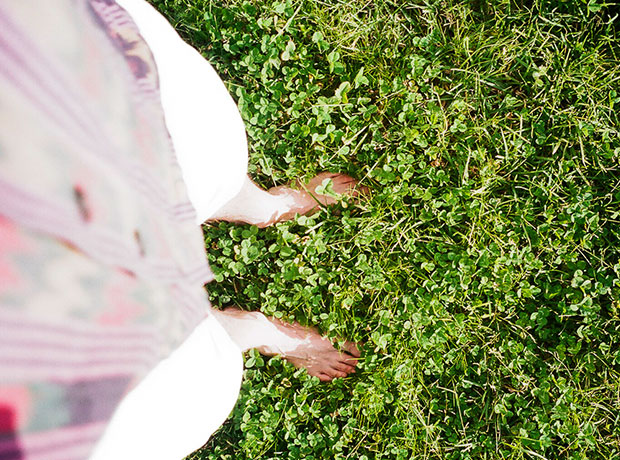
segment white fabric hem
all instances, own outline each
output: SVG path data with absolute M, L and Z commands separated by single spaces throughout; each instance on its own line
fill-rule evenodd
M 184 42 L 163 16 L 144 0 L 117 0 L 118 4 L 131 15 L 152 52 L 158 70 L 162 103 L 166 122 L 177 156 L 190 199 L 197 213 L 197 223 L 203 223 L 239 193 L 246 177 L 248 161 L 245 127 L 234 101 L 214 69 L 194 48 Z
M 200 448 L 226 419 L 232 410 L 237 399 L 241 383 L 243 370 L 242 353 L 212 314 L 197 327 L 186 341 L 166 359 L 161 362 L 124 398 L 91 456 L 91 460 L 133 460 L 138 459 L 161 460 L 179 460 Z

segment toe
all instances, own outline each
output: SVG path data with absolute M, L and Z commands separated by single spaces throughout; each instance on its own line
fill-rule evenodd
M 352 177 L 345 174 L 337 174 L 331 177 L 334 183 L 335 184 L 339 184 L 347 186 L 353 185 L 357 184 L 358 181 Z
M 349 374 L 355 372 L 355 367 L 351 365 L 344 362 L 338 362 L 333 365 L 333 367 L 337 370 Z
M 354 189 L 358 182 L 357 180 L 347 175 L 341 174 L 332 178 L 333 186 L 336 193 L 350 195 L 353 193 Z
M 331 362 L 332 365 L 336 364 L 343 365 L 354 368 L 356 367 L 359 359 L 350 355 L 345 353 L 339 352 L 337 356 Z
M 348 374 L 335 368 L 331 368 L 327 373 L 329 375 L 333 378 L 343 378 L 347 377 Z
M 347 340 L 343 346 L 343 348 L 346 352 L 355 357 L 358 358 L 362 355 L 361 354 L 358 347 L 355 343 L 348 341 Z

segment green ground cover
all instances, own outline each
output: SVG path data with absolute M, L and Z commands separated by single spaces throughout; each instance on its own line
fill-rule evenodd
M 620 147 L 618 115 L 620 104 L 620 7 L 604 1 L 453 0 L 305 0 L 265 1 L 152 0 L 184 37 L 210 59 L 237 100 L 248 129 L 252 176 L 267 187 L 326 170 L 350 173 L 371 189 L 371 196 L 267 229 L 222 224 L 205 228 L 205 240 L 218 283 L 208 287 L 215 305 L 233 304 L 318 326 L 324 333 L 363 342 L 364 357 L 355 376 L 324 385 L 281 360 L 248 353 L 241 396 L 230 418 L 195 459 L 620 459 Z

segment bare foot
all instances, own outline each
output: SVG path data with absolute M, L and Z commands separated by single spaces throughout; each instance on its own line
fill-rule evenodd
M 281 197 L 285 196 L 291 198 L 292 203 L 287 210 L 282 210 L 274 215 L 268 222 L 264 222 L 261 227 L 269 226 L 275 223 L 292 219 L 297 214 L 306 215 L 316 211 L 321 206 L 328 206 L 337 202 L 340 196 L 358 197 L 359 193 L 367 191 L 367 187 L 357 188 L 358 181 L 355 179 L 345 174 L 327 172 L 323 172 L 314 177 L 306 184 L 297 181 L 297 188 L 293 188 L 288 186 L 283 186 L 273 187 L 267 191 L 272 195 Z M 330 193 L 326 194 L 317 193 L 317 188 L 321 186 L 326 179 L 331 179 L 331 185 Z
M 269 356 L 280 355 L 298 368 L 306 368 L 309 375 L 315 376 L 324 381 L 330 381 L 337 377 L 345 377 L 354 371 L 360 354 L 358 347 L 352 342 L 345 342 L 343 352 L 336 350 L 330 340 L 320 335 L 314 328 L 304 327 L 297 323 L 290 324 L 274 318 L 267 317 L 259 312 L 247 312 L 234 307 L 230 307 L 223 310 L 212 310 L 216 317 L 242 351 L 256 347 L 262 354 Z
M 302 326 L 297 323 L 289 324 L 274 318 L 266 318 L 282 333 L 288 336 L 290 340 L 284 340 L 275 347 L 258 347 L 259 351 L 268 356 L 278 354 L 298 368 L 306 368 L 309 375 L 316 376 L 322 381 L 329 381 L 337 377 L 344 377 L 354 372 L 360 353 L 359 349 L 353 342 L 347 341 L 344 345 L 344 352 L 338 351 L 328 338 L 321 336 L 316 329 Z
M 335 203 L 342 196 L 356 197 L 360 193 L 366 192 L 367 188 L 358 186 L 358 181 L 345 174 L 324 172 L 311 179 L 308 184 L 297 182 L 296 187 L 284 186 L 274 187 L 267 191 L 259 187 L 247 176 L 239 193 L 209 217 L 208 221 L 221 221 L 247 223 L 263 228 L 280 222 L 292 219 L 296 214 L 308 214 L 315 211 L 319 206 L 325 206 Z M 322 186 L 326 179 L 330 179 L 330 185 L 323 190 L 323 194 L 317 192 L 317 188 Z

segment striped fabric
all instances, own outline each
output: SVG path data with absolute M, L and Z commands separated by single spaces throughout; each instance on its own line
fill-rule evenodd
M 164 121 L 153 59 L 130 17 L 113 0 L 55 0 L 51 1 L 3 0 L 0 4 L 0 460 L 67 460 L 87 458 L 119 400 L 158 362 L 182 342 L 210 310 L 203 284 L 213 279 L 207 264 L 200 230 L 194 223 L 195 213 L 188 200 Z

